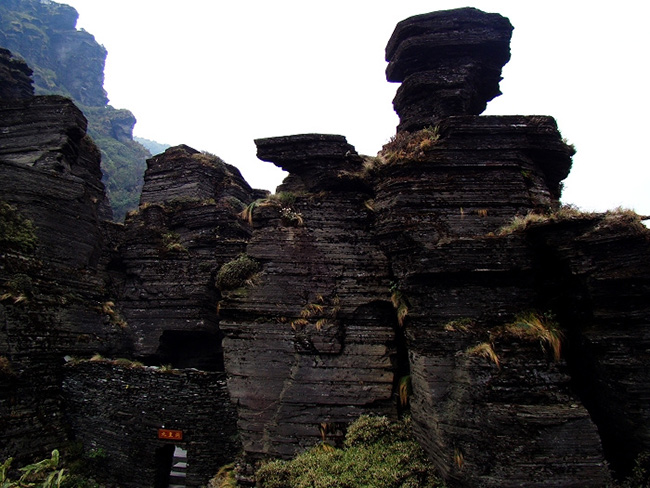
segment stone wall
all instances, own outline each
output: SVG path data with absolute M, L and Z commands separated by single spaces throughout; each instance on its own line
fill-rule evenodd
M 229 399 L 225 374 L 190 370 L 162 370 L 158 368 L 127 365 L 121 366 L 109 361 L 86 361 L 65 365 L 63 384 L 67 417 L 74 433 L 73 438 L 82 443 L 86 452 L 102 452 L 104 467 L 112 482 L 124 487 L 154 487 L 158 470 L 165 469 L 164 464 L 157 466 L 156 453 L 160 448 L 171 444 L 187 449 L 187 462 L 186 487 L 204 486 L 220 467 L 234 460 L 240 449 L 237 433 L 235 408 Z M 182 440 L 166 440 L 158 438 L 158 430 L 162 428 L 182 431 Z

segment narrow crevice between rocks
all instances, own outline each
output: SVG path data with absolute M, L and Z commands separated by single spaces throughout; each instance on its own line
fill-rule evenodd
M 395 343 L 394 368 L 393 397 L 396 398 L 396 404 L 398 416 L 401 417 L 405 414 L 410 411 L 409 400 L 411 393 L 410 368 L 408 353 L 407 343 L 403 327 L 400 327 L 396 322 L 395 327 Z
M 538 260 L 538 289 L 540 297 L 538 306 L 554 314 L 565 334 L 562 353 L 567 364 L 573 390 L 576 392 L 597 428 L 601 440 L 604 456 L 616 478 L 622 479 L 630 475 L 637 455 L 642 449 L 641 443 L 634 442 L 634 427 L 626 419 L 624 408 L 616 398 L 611 398 L 611 392 L 604 388 L 602 375 L 590 341 L 586 333 L 589 328 L 593 326 L 593 304 L 585 284 L 571 271 L 569 263 L 561 257 L 554 247 L 533 233 L 528 240 L 535 249 Z

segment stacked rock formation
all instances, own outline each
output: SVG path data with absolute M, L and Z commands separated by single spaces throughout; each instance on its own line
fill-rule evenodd
M 552 214 L 558 210 L 562 181 L 569 173 L 573 149 L 565 144 L 551 116 L 478 117 L 488 101 L 497 94 L 501 67 L 508 59 L 509 22 L 500 16 L 467 9 L 416 16 L 399 24 L 387 48 L 389 80 L 405 80 L 394 103 L 401 120 L 397 135 L 376 158 L 361 162 L 340 136 L 305 135 L 258 140 L 258 156 L 291 172 L 281 189 L 302 192 L 287 203 L 264 203 L 253 217 L 253 234 L 246 251 L 262 266 L 258 284 L 223 298 L 221 327 L 226 335 L 224 346 L 231 395 L 239 405 L 240 431 L 246 453 L 254 459 L 262 455 L 289 456 L 298 447 L 316 442 L 318 424 L 336 424 L 361 411 L 386 412 L 386 401 L 401 377 L 410 372 L 413 389 L 411 409 L 417 436 L 441 474 L 454 486 L 564 486 L 605 485 L 611 480 L 605 457 L 620 470 L 622 457 L 616 454 L 627 438 L 627 460 L 643 450 L 643 430 L 633 432 L 632 424 L 648 425 L 639 402 L 645 387 L 628 393 L 626 403 L 614 401 L 612 364 L 590 342 L 610 335 L 592 325 L 602 281 L 589 277 L 596 267 L 611 268 L 610 253 L 590 253 L 589 267 L 566 267 L 567 256 L 584 255 L 564 232 L 571 227 L 601 243 L 600 232 L 610 235 L 612 221 L 622 239 L 635 239 L 635 260 L 648 253 L 648 232 L 634 218 L 619 214 L 554 217 L 524 230 L 504 230 L 513 217 L 529 213 Z M 640 300 L 648 270 L 626 270 L 620 278 L 634 302 L 634 321 L 647 323 L 646 306 Z M 392 348 L 380 353 L 392 358 L 390 366 L 372 360 L 368 347 L 375 348 L 382 329 Z M 521 332 L 536 326 L 552 336 L 556 320 L 564 332 L 558 342 Z M 532 236 L 538 227 L 560 239 L 545 247 Z M 626 375 L 644 381 L 648 370 L 633 360 Z M 363 237 L 349 230 L 355 214 L 364 229 Z M 641 332 L 616 351 L 631 352 L 633 340 L 644 344 Z M 591 393 L 594 385 L 612 392 L 599 400 Z M 334 295 L 337 301 L 336 321 L 326 312 Z M 352 332 L 362 322 L 373 326 L 364 336 Z M 632 420 L 609 423 L 607 411 Z M 362 299 L 369 284 L 375 300 Z M 330 375 L 330 367 L 341 372 L 346 381 Z M 609 272 L 606 287 L 611 293 L 614 276 Z M 377 374 L 382 369 L 387 376 L 383 388 Z M 362 200 L 368 215 L 358 215 Z
M 0 100 L 0 224 L 10 231 L 0 238 L 0 455 L 27 458 L 76 438 L 88 449 L 104 448 L 108 478 L 130 488 L 153 485 L 169 474 L 172 446 L 188 448 L 187 486 L 201 486 L 218 463 L 231 462 L 241 443 L 247 460 L 289 456 L 328 437 L 336 443 L 346 426 L 363 412 L 399 416 L 398 385 L 410 380 L 413 392 L 409 400 L 415 435 L 449 486 L 503 487 L 604 486 L 630 472 L 636 455 L 650 449 L 650 386 L 650 233 L 633 212 L 583 213 L 560 207 L 561 182 L 569 172 L 573 149 L 564 143 L 551 116 L 482 117 L 477 114 L 498 91 L 499 72 L 507 58 L 510 23 L 498 15 L 463 9 L 414 17 L 399 24 L 389 44 L 389 78 L 405 80 L 395 102 L 402 121 L 397 134 L 375 158 L 359 156 L 342 135 L 305 134 L 256 140 L 259 157 L 290 172 L 275 196 L 252 190 L 233 166 L 183 145 L 150 159 L 139 209 L 129 215 L 124 226 L 101 221 L 107 213 L 99 169 L 99 153 L 85 134 L 85 119 L 69 101 L 58 97 L 32 97 L 24 82 L 29 69 L 6 55 L 0 54 L 1 93 L 11 97 Z M 88 358 L 94 352 L 142 360 L 148 367 L 126 360 L 62 361 L 66 354 Z M 157 438 L 157 430 L 165 425 L 184 431 L 184 439 Z M 236 415 L 227 397 L 236 405 L 238 439 L 231 438 Z
M 338 182 L 337 176 L 345 161 L 352 169 L 360 167 L 361 159 L 343 137 L 313 134 L 257 140 L 259 157 L 294 171 L 286 180 L 302 188 L 301 194 L 283 193 L 260 202 L 251 214 L 253 233 L 246 250 L 249 257 L 260 263 L 260 272 L 252 286 L 225 294 L 221 309 L 221 327 L 225 334 L 224 351 L 231 395 L 239 407 L 239 423 L 243 446 L 248 456 L 291 456 L 298 448 L 314 444 L 321 436 L 319 424 L 328 425 L 331 431 L 365 412 L 391 413 L 396 366 L 399 354 L 395 319 L 390 302 L 389 279 L 386 259 L 368 231 L 373 218 L 366 204 L 371 195 Z
M 545 486 L 540 473 L 552 469 L 554 482 L 567 486 L 585 479 L 606 484 L 608 475 L 597 430 L 577 393 L 571 389 L 567 365 L 549 360 L 545 352 L 510 331 L 506 325 L 528 309 L 558 312 L 539 285 L 539 256 L 519 237 L 494 237 L 513 216 L 557 207 L 561 182 L 568 174 L 572 149 L 564 144 L 551 117 L 477 117 L 489 100 L 497 94 L 501 66 L 509 59 L 510 24 L 500 16 L 464 9 L 413 17 L 399 23 L 387 47 L 388 77 L 391 81 L 405 80 L 393 102 L 400 117 L 399 131 L 414 130 L 435 123 L 437 140 L 416 160 L 406 157 L 385 168 L 377 188 L 378 216 L 377 228 L 401 292 L 408 297 L 412 309 L 406 331 L 414 396 L 411 405 L 417 436 L 445 478 L 473 486 Z
M 400 117 L 399 131 L 417 130 L 429 125 L 434 125 L 443 118 L 450 115 L 478 115 L 485 109 L 487 102 L 500 94 L 501 67 L 510 59 L 509 44 L 513 28 L 507 19 L 497 14 L 489 14 L 473 8 L 459 10 L 440 11 L 408 18 L 398 24 L 386 48 L 386 59 L 389 63 L 386 72 L 389 81 L 402 83 L 393 102 L 395 110 Z
M 215 156 L 204 154 L 186 146 L 177 146 L 149 160 L 139 210 L 127 217 L 120 255 L 121 264 L 127 275 L 121 302 L 123 314 L 134 334 L 135 354 L 153 364 L 170 364 L 180 367 L 196 367 L 209 370 L 224 370 L 216 306 L 219 291 L 215 288 L 215 275 L 222 265 L 244 251 L 251 232 L 237 215 L 256 195 L 235 167 L 226 164 Z
M 28 67 L 5 51 L 0 56 L 0 71 L 3 75 L 0 104 L 0 257 L 0 363 L 0 457 L 16 456 L 23 459 L 63 445 L 68 437 L 60 388 L 62 362 L 65 355 L 87 355 L 120 349 L 124 336 L 122 329 L 114 323 L 102 305 L 115 299 L 108 294 L 101 264 L 104 256 L 103 217 L 109 215 L 99 167 L 100 153 L 86 133 L 86 119 L 70 100 L 60 97 L 32 96 Z

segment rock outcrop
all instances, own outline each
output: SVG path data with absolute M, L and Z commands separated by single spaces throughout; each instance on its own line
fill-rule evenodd
M 292 183 L 301 182 L 302 193 L 281 193 L 257 204 L 250 216 L 254 230 L 245 252 L 261 266 L 252 284 L 244 289 L 226 290 L 221 308 L 221 327 L 225 334 L 224 351 L 231 395 L 238 405 L 240 433 L 245 451 L 251 456 L 291 456 L 299 447 L 311 445 L 321 437 L 319 424 L 342 425 L 368 411 L 391 414 L 399 351 L 396 321 L 390 302 L 390 278 L 386 259 L 369 232 L 373 216 L 366 203 L 372 196 L 338 181 L 337 173 L 346 167 L 354 171 L 360 167 L 361 159 L 343 137 L 327 135 L 301 135 L 256 141 L 259 153 L 279 166 L 294 170 L 288 180 Z
M 611 481 L 608 461 L 623 473 L 620 458 L 632 459 L 643 450 L 643 430 L 632 431 L 631 425 L 648 424 L 639 401 L 645 390 L 640 386 L 629 393 L 626 403 L 613 401 L 614 365 L 591 351 L 594 331 L 600 331 L 599 343 L 611 334 L 591 325 L 603 281 L 587 279 L 596 268 L 567 269 L 568 255 L 585 255 L 566 235 L 550 249 L 525 230 L 507 230 L 514 216 L 558 214 L 561 182 L 569 173 L 573 148 L 564 143 L 553 118 L 542 116 L 478 117 L 488 100 L 497 95 L 501 67 L 509 58 L 510 24 L 500 16 L 464 9 L 421 16 L 401 22 L 389 44 L 389 80 L 405 80 L 395 104 L 402 120 L 397 135 L 375 159 L 359 158 L 340 136 L 314 134 L 257 140 L 259 157 L 290 171 L 280 190 L 298 192 L 262 202 L 252 211 L 253 234 L 246 253 L 260 263 L 261 274 L 246 287 L 225 295 L 220 309 L 227 371 L 231 374 L 230 393 L 239 406 L 239 423 L 245 452 L 254 459 L 262 455 L 289 456 L 300 446 L 318 441 L 317 425 L 337 425 L 360 411 L 385 411 L 389 394 L 395 397 L 401 378 L 408 374 L 414 390 L 410 402 L 416 434 L 440 473 L 454 486 L 603 486 Z M 559 237 L 575 224 L 589 235 L 613 216 L 595 216 L 589 232 L 574 217 L 540 217 L 542 228 Z M 648 231 L 630 217 L 619 233 L 636 235 L 635 253 L 648 254 Z M 621 285 L 634 297 L 646 296 L 643 268 L 630 280 L 620 275 Z M 390 364 L 373 361 L 370 350 L 382 334 Z M 634 360 L 625 374 L 643 382 L 647 371 Z M 600 269 L 611 269 L 609 252 L 588 259 Z M 634 301 L 634 320 L 646 322 L 645 304 Z M 607 412 L 635 420 L 606 423 Z M 372 326 L 363 336 L 351 333 L 360 322 Z M 612 391 L 605 399 L 593 396 L 594 386 Z M 615 456 L 625 437 L 630 442 L 624 456 Z M 618 352 L 645 342 L 637 336 Z M 328 373 L 333 366 L 341 375 L 338 381 Z M 353 215 L 364 232 L 356 234 Z M 616 285 L 606 284 L 611 297 Z M 577 283 L 586 280 L 597 288 Z
M 316 192 L 343 188 L 342 181 L 346 174 L 357 172 L 361 170 L 364 161 L 342 135 L 305 134 L 283 137 L 279 137 L 255 140 L 258 159 L 270 162 L 290 173 L 291 177 L 286 180 L 277 191 L 289 191 L 298 192 L 303 191 Z
M 397 416 L 409 408 L 417 439 L 448 486 L 504 487 L 605 486 L 630 473 L 636 456 L 650 449 L 649 417 L 650 233 L 634 212 L 583 213 L 560 205 L 561 183 L 570 170 L 573 148 L 565 144 L 551 116 L 478 116 L 487 101 L 498 93 L 499 71 L 508 58 L 509 22 L 501 16 L 463 9 L 419 16 L 400 23 L 389 43 L 389 79 L 405 81 L 395 104 L 402 121 L 396 135 L 375 158 L 359 155 L 341 135 L 305 134 L 256 140 L 259 157 L 290 172 L 274 196 L 251 189 L 232 165 L 183 145 L 150 159 L 138 210 L 128 214 L 125 225 L 107 223 L 98 152 L 85 133 L 85 119 L 70 101 L 57 97 L 30 97 L 25 85 L 25 66 L 0 55 L 0 76 L 13 80 L 0 90 L 14 98 L 0 101 L 0 224 L 11 231 L 0 237 L 0 440 L 0 455 L 32 455 L 74 437 L 88 449 L 106 449 L 107 475 L 127 487 L 150 486 L 169 476 L 172 447 L 188 448 L 187 486 L 200 486 L 218 465 L 232 460 L 241 445 L 246 461 L 290 456 L 323 440 L 337 444 L 348 424 L 364 412 Z M 89 356 L 96 351 L 143 361 L 72 360 L 63 368 L 63 355 Z M 155 435 L 162 428 L 174 430 L 173 438 Z
M 485 109 L 486 103 L 500 94 L 501 69 L 510 59 L 509 43 L 513 28 L 507 19 L 497 14 L 489 14 L 473 8 L 456 9 L 415 16 L 398 23 L 386 47 L 387 77 L 389 81 L 402 83 L 393 102 L 395 110 L 400 117 L 399 131 L 405 130 L 410 131 L 436 124 L 448 115 L 478 115 Z
M 218 291 L 215 285 L 215 276 L 220 267 L 243 252 L 250 237 L 250 230 L 238 215 L 256 194 L 243 179 L 236 168 L 225 163 L 215 156 L 204 154 L 186 146 L 179 146 L 170 149 L 148 161 L 140 209 L 127 217 L 123 242 L 119 254 L 126 277 L 121 303 L 124 316 L 135 335 L 135 354 L 151 363 L 224 371 L 217 311 Z
M 100 154 L 93 142 L 86 135 L 86 119 L 70 100 L 56 96 L 27 97 L 24 79 L 28 71 L 20 68 L 12 86 L 23 86 L 20 91 L 0 89 L 3 94 L 19 98 L 0 98 L 0 227 L 3 233 L 0 248 L 0 359 L 3 363 L 0 373 L 0 457 L 16 456 L 23 459 L 61 446 L 68 437 L 64 420 L 64 406 L 60 393 L 61 368 L 64 355 L 88 355 L 94 352 L 118 351 L 122 346 L 124 338 L 123 330 L 113 322 L 102 305 L 111 301 L 100 265 L 104 251 L 102 219 L 110 216 L 99 171 Z M 10 65 L 25 66 L 9 58 Z
M 234 167 L 185 146 L 172 149 L 150 164 L 151 185 L 145 193 L 141 211 L 132 213 L 127 226 L 112 223 L 100 172 L 100 152 L 86 133 L 86 118 L 70 100 L 59 96 L 29 96 L 13 87 L 24 85 L 25 65 L 7 56 L 0 60 L 13 80 L 0 88 L 1 93 L 22 97 L 0 99 L 0 323 L 0 458 L 14 457 L 20 466 L 56 448 L 66 457 L 71 440 L 79 441 L 86 451 L 106 453 L 102 473 L 122 486 L 149 486 L 168 476 L 175 444 L 183 446 L 192 462 L 185 471 L 187 486 L 202 486 L 221 465 L 232 461 L 239 449 L 234 408 L 227 393 L 216 307 L 218 294 L 213 277 L 221 265 L 241 252 L 251 233 L 236 215 L 259 193 L 252 191 Z M 165 368 L 145 367 L 129 360 L 97 360 L 99 353 L 108 357 L 138 357 Z M 184 442 L 158 437 L 158 429 L 165 428 L 185 432 Z M 180 184 L 156 186 L 161 173 Z M 202 372 L 181 371 L 177 368 L 201 368 Z

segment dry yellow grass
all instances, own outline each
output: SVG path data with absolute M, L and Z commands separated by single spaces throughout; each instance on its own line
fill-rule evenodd
M 500 362 L 499 358 L 490 342 L 484 342 L 472 347 L 471 347 L 466 350 L 467 354 L 475 356 L 483 357 L 489 359 L 500 369 Z
M 561 354 L 562 341 L 564 336 L 557 323 L 552 319 L 533 312 L 530 312 L 519 316 L 512 323 L 505 325 L 505 333 L 522 339 L 531 341 L 538 340 L 543 350 L 551 352 L 556 362 L 560 360 Z

